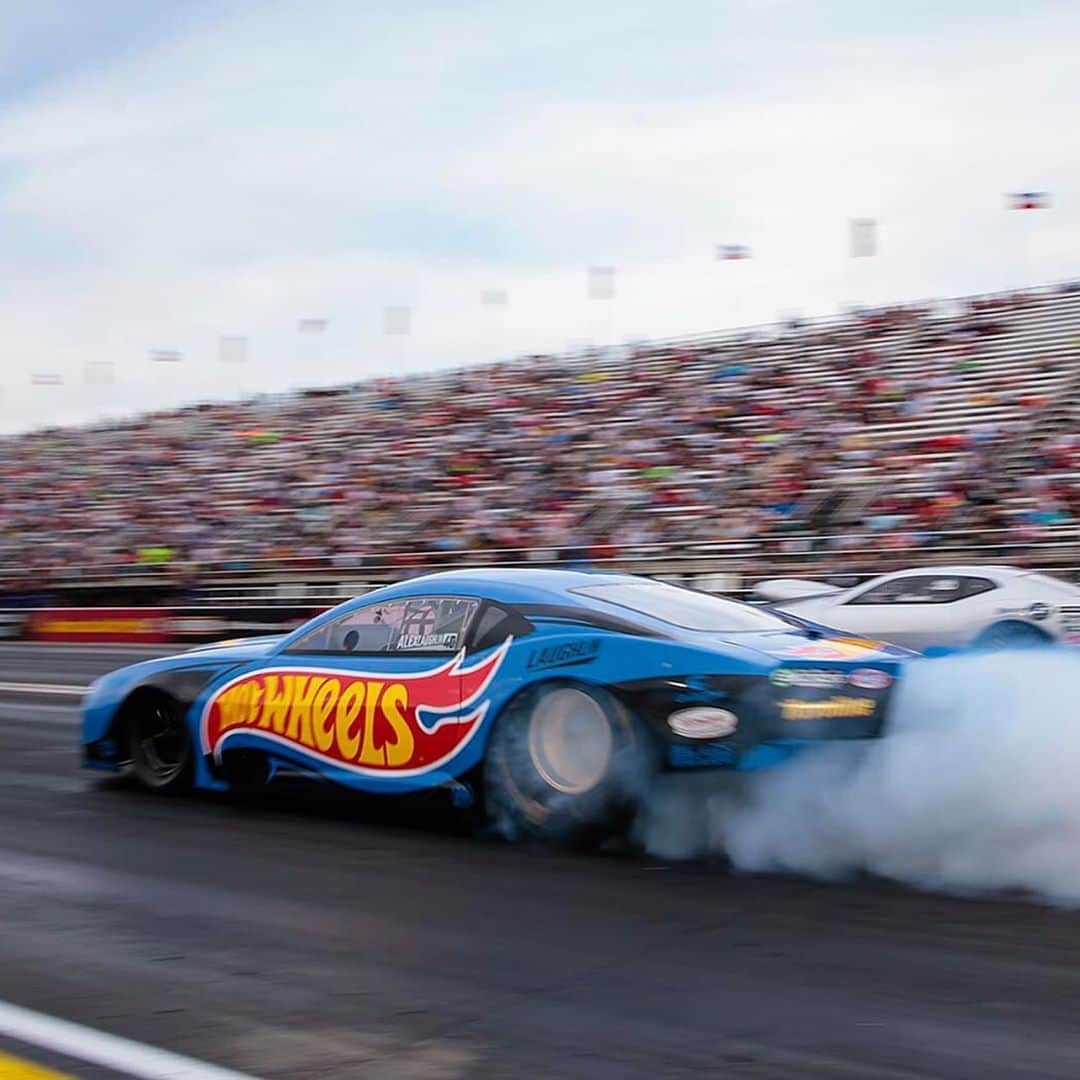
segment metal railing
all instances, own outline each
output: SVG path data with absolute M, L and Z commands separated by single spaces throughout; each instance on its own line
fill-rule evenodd
M 740 591 L 761 578 L 783 576 L 862 576 L 910 566 L 995 562 L 1023 566 L 1071 577 L 1080 574 L 1080 529 L 1075 525 L 1046 526 L 1035 542 L 1012 529 L 947 530 L 933 535 L 932 542 L 904 548 L 883 543 L 871 533 L 778 536 L 715 542 L 654 543 L 621 552 L 607 548 L 489 548 L 427 553 L 392 547 L 331 555 L 237 560 L 214 565 L 181 560 L 158 564 L 119 563 L 48 568 L 5 568 L 0 571 L 0 594 L 33 588 L 60 591 L 78 589 L 183 588 L 203 601 L 335 599 L 402 577 L 461 568 L 524 566 L 543 567 L 590 567 L 659 576 L 718 579 L 724 591 Z

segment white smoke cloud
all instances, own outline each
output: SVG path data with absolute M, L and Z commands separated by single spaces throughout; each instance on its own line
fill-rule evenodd
M 914 662 L 899 690 L 888 737 L 868 744 L 826 744 L 786 767 L 717 783 L 716 778 L 670 778 L 659 786 L 640 823 L 642 839 L 651 852 L 671 859 L 721 853 L 743 871 L 795 873 L 834 879 L 867 872 L 930 889 L 966 893 L 1020 890 L 1060 905 L 1080 906 L 1080 655 L 1066 650 L 955 657 Z

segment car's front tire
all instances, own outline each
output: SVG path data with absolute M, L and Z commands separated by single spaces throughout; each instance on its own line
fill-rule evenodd
M 125 732 L 127 749 L 134 777 L 146 789 L 161 793 L 181 793 L 191 788 L 194 772 L 194 748 L 182 707 L 172 698 L 162 693 L 149 693 L 136 696 L 125 709 Z
M 527 837 L 560 844 L 598 842 L 627 826 L 656 768 L 656 749 L 651 736 L 638 721 L 613 695 L 602 689 L 568 681 L 558 681 L 527 689 L 509 704 L 498 719 L 490 740 L 485 765 L 485 802 L 489 818 L 503 834 L 513 839 Z

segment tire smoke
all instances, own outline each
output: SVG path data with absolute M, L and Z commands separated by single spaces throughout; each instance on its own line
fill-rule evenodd
M 726 854 L 736 869 L 754 872 L 787 872 L 834 880 L 865 872 L 929 889 L 966 893 L 1019 890 L 1060 905 L 1080 906 L 1080 653 L 1067 649 L 977 654 L 913 662 L 898 688 L 887 736 L 871 743 L 825 743 L 787 765 L 771 771 L 726 778 L 666 777 L 652 792 L 639 822 L 639 836 L 649 851 L 667 859 Z

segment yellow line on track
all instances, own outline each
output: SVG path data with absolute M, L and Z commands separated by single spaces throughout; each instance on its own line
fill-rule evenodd
M 0 1052 L 0 1080 L 74 1080 L 69 1074 L 62 1073 L 46 1068 L 25 1060 Z

